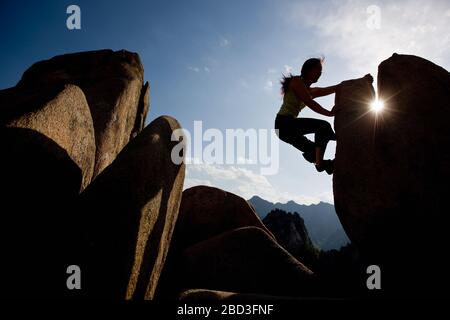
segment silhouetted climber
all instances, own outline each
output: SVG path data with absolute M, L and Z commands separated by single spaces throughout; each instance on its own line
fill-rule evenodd
M 310 88 L 311 84 L 317 82 L 322 72 L 322 67 L 323 59 L 316 58 L 312 58 L 305 61 L 301 69 L 301 75 L 297 76 L 290 74 L 288 77 L 284 76 L 281 82 L 283 97 L 283 103 L 275 118 L 275 129 L 278 129 L 277 135 L 283 141 L 292 145 L 303 152 L 303 156 L 308 162 L 315 163 L 316 170 L 320 172 L 325 171 L 329 174 L 333 174 L 333 168 L 334 160 L 324 160 L 323 158 L 327 143 L 331 140 L 336 140 L 336 136 L 329 122 L 323 120 L 311 118 L 301 118 L 297 116 L 306 105 L 314 111 L 325 116 L 334 116 L 334 106 L 330 112 L 323 108 L 320 104 L 313 100 L 314 98 L 331 94 L 336 92 L 338 85 L 322 88 Z M 308 139 L 303 135 L 312 133 L 316 134 L 313 142 Z

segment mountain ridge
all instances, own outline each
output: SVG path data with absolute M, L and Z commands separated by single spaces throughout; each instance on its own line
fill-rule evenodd
M 297 212 L 305 220 L 305 225 L 314 244 L 322 250 L 327 250 L 338 249 L 350 242 L 337 216 L 333 205 L 322 201 L 317 204 L 303 205 L 305 204 L 299 204 L 292 200 L 290 200 L 285 203 L 278 202 L 273 203 L 259 196 L 255 195 L 246 201 L 252 204 L 262 221 L 270 211 L 274 209 L 280 209 L 289 212 Z

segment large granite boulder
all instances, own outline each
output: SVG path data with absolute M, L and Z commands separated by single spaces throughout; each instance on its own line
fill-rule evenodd
M 232 193 L 213 187 L 200 185 L 192 187 L 183 191 L 182 201 L 180 207 L 180 211 L 176 229 L 176 242 L 186 247 L 226 231 L 247 226 L 255 226 L 261 228 L 274 238 L 272 234 L 262 222 L 252 206 L 243 198 Z
M 0 280 L 5 295 L 9 297 L 39 296 L 44 298 L 61 297 L 61 292 L 67 292 L 66 283 L 66 268 L 70 265 L 71 244 L 74 240 L 74 222 L 78 219 L 68 211 L 74 205 L 79 194 L 91 180 L 95 161 L 95 145 L 93 124 L 88 104 L 82 90 L 77 86 L 69 84 L 30 90 L 12 88 L 0 91 L 0 148 L 2 152 L 0 159 L 0 167 L 2 198 L 0 205 L 2 214 L 2 229 L 0 233 L 0 248 L 3 262 L 0 267 Z
M 65 150 L 71 159 L 81 169 L 82 180 L 78 190 L 84 189 L 90 183 L 93 173 L 95 161 L 95 148 L 94 129 L 91 114 L 85 96 L 80 88 L 74 85 L 67 84 L 30 91 L 13 88 L 0 91 L 0 125 L 4 127 L 30 129 L 39 133 L 49 138 Z M 63 183 L 59 188 L 65 188 Z M 25 130 L 18 130 L 18 132 L 25 132 Z M 15 140 L 11 136 L 11 143 Z M 15 142 L 19 144 L 20 140 Z
M 124 50 L 117 51 L 107 50 L 98 50 L 60 55 L 34 64 L 24 73 L 16 88 L 22 91 L 32 88 L 37 89 L 63 84 L 74 84 L 81 88 L 85 95 L 91 112 L 95 130 L 96 158 L 93 177 L 97 176 L 106 166 L 110 164 L 130 139 L 142 130 L 148 109 L 148 99 L 149 89 L 148 84 L 143 84 L 143 76 L 144 70 L 138 55 Z
M 450 115 L 450 73 L 431 62 L 416 56 L 395 54 L 378 66 L 378 94 L 386 107 L 380 112 L 376 113 L 369 110 L 369 103 L 374 97 L 374 91 L 370 83 L 370 77 L 343 82 L 336 96 L 336 107 L 335 128 L 337 136 L 336 160 L 333 181 L 334 198 L 336 210 L 349 237 L 359 247 L 370 263 L 381 264 L 385 277 L 385 288 L 416 294 L 433 294 L 448 284 L 446 273 L 448 267 L 443 254 L 447 248 L 447 237 L 449 204 L 447 200 L 448 184 L 450 177 L 450 127 L 447 119 Z
M 2 152 L 0 159 L 0 170 L 2 195 L 0 205 L 1 209 L 0 248 L 2 259 L 0 266 L 0 279 L 3 297 L 12 298 L 36 297 L 43 298 L 60 298 L 64 292 L 68 291 L 66 286 L 66 268 L 73 263 L 70 257 L 72 253 L 70 244 L 74 239 L 75 223 L 79 217 L 68 212 L 74 204 L 79 194 L 82 178 L 82 171 L 65 149 L 45 135 L 32 129 L 16 127 L 0 127 L 0 148 Z
M 162 274 L 160 282 L 157 289 L 156 298 L 166 299 L 167 298 L 172 299 L 176 296 L 180 286 L 179 278 L 182 271 L 182 263 L 181 261 L 184 250 L 193 245 L 219 235 L 225 232 L 234 230 L 238 228 L 252 226 L 260 229 L 276 243 L 276 240 L 272 233 L 266 228 L 252 206 L 244 199 L 232 193 L 213 187 L 200 185 L 184 190 L 182 197 L 179 214 L 167 261 Z M 240 265 L 241 263 L 237 258 L 233 263 Z
M 278 296 L 258 294 L 223 291 L 207 289 L 186 289 L 181 291 L 179 297 L 179 301 L 191 303 L 206 302 L 204 301 L 213 302 L 224 301 L 228 302 L 237 301 L 260 301 L 275 302 L 290 301 L 299 303 L 305 299 L 301 297 Z
M 152 299 L 167 253 L 177 218 L 182 192 L 185 170 L 184 162 L 178 164 L 171 159 L 172 148 L 180 142 L 171 140 L 172 133 L 181 127 L 176 120 L 168 116 L 161 116 L 152 122 L 122 150 L 113 163 L 106 168 L 88 187 L 80 196 L 80 203 L 78 209 L 83 237 L 87 247 L 80 247 L 79 258 L 85 272 L 85 291 L 88 297 L 100 298 L 135 299 Z
M 313 273 L 284 249 L 267 232 L 257 227 L 251 226 L 230 230 L 189 247 L 183 252 L 180 265 L 181 269 L 180 285 L 185 288 L 201 288 L 226 291 L 233 291 L 243 293 L 253 293 L 273 295 L 290 295 L 297 296 L 314 294 L 315 277 Z
M 366 226 L 371 225 L 370 220 L 361 210 L 371 210 L 373 203 L 365 198 L 370 194 L 375 198 L 377 194 L 370 191 L 374 182 L 370 175 L 377 174 L 375 165 L 377 152 L 374 148 L 374 136 L 376 128 L 376 115 L 370 111 L 370 104 L 375 98 L 375 92 L 372 85 L 373 79 L 369 74 L 362 78 L 345 81 L 341 83 L 335 98 L 335 107 L 336 113 L 334 125 L 337 141 L 335 159 L 335 169 L 333 175 L 333 181 L 334 203 L 336 211 L 345 229 L 351 240 L 361 246 L 365 238 L 373 239 Z M 370 232 L 377 232 L 377 229 Z

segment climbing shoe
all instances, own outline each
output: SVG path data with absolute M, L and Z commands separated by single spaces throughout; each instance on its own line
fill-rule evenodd
M 334 168 L 334 160 L 323 160 L 321 166 L 315 165 L 317 171 L 320 172 L 324 171 L 325 170 L 330 176 L 333 172 Z

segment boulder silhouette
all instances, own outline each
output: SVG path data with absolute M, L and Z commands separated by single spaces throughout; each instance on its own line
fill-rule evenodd
M 181 270 L 180 285 L 185 288 L 202 288 L 223 291 L 231 291 L 243 293 L 251 293 L 287 296 L 291 295 L 296 296 L 314 294 L 315 282 L 314 273 L 297 260 L 283 248 L 266 232 L 260 228 L 251 226 L 230 230 L 211 238 L 191 246 L 183 252 L 180 266 Z
M 197 186 L 184 190 L 180 207 L 180 211 L 165 266 L 155 295 L 155 299 L 177 299 L 184 288 L 203 288 L 239 292 L 277 294 L 283 295 L 294 294 L 303 294 L 313 288 L 314 277 L 312 272 L 277 243 L 276 239 L 262 222 L 251 205 L 244 199 L 234 194 L 214 187 L 204 186 Z M 273 280 L 268 280 L 262 277 L 263 272 L 270 269 Z M 289 277 L 293 277 L 291 283 L 287 283 Z M 284 286 L 286 291 L 280 289 Z
M 126 51 L 98 50 L 60 55 L 34 64 L 25 72 L 16 87 L 20 90 L 36 89 L 64 84 L 73 84 L 81 88 L 85 95 L 91 112 L 95 130 L 96 158 L 93 177 L 97 176 L 106 166 L 110 164 L 130 139 L 143 129 L 144 121 L 148 111 L 148 102 L 149 88 L 148 83 L 143 84 L 143 75 L 144 71 L 138 54 Z
M 1 212 L 0 250 L 2 254 L 2 262 L 0 266 L 0 279 L 3 297 L 12 298 L 62 298 L 68 291 L 66 285 L 66 268 L 72 264 L 72 244 L 77 242 L 77 216 L 69 212 L 69 208 L 73 207 L 79 194 L 82 181 L 82 171 L 65 149 L 53 140 L 41 133 L 32 129 L 16 127 L 0 127 L 0 147 L 2 154 L 0 158 L 0 169 L 2 197 L 0 204 Z
M 59 56 L 35 64 L 27 70 L 15 87 L 0 91 L 0 146 L 2 153 L 0 164 L 3 192 L 1 245 L 3 261 L 0 267 L 2 287 L 9 297 L 78 298 L 152 299 L 166 257 L 179 209 L 184 179 L 184 163 L 172 159 L 172 149 L 180 143 L 172 139 L 172 134 L 181 127 L 177 120 L 169 116 L 160 116 L 142 131 L 148 111 L 149 83 L 143 84 L 143 69 L 137 54 L 122 51 L 100 50 Z M 81 290 L 67 290 L 67 267 L 75 264 L 81 268 Z M 180 135 L 181 145 L 184 146 L 184 136 Z M 179 155 L 184 157 L 182 146 Z
M 180 261 L 182 253 L 185 249 L 192 245 L 227 231 L 246 226 L 256 226 L 266 231 L 269 235 L 275 239 L 271 233 L 264 225 L 261 220 L 257 215 L 252 205 L 242 198 L 232 193 L 213 187 L 200 185 L 189 188 L 183 191 L 183 194 L 177 222 L 168 255 L 168 259 L 163 271 L 160 282 L 157 289 L 156 298 L 169 299 L 176 298 L 180 287 L 178 278 L 180 274 Z
M 95 144 L 93 123 L 88 104 L 82 90 L 74 85 L 63 85 L 59 84 L 52 87 L 46 87 L 38 89 L 26 90 L 16 87 L 0 91 L 0 125 L 5 127 L 31 129 L 48 137 L 66 151 L 75 164 L 80 168 L 82 175 L 80 190 L 84 189 L 90 182 L 93 174 L 95 159 Z M 65 188 L 63 183 L 59 188 Z
M 275 239 L 256 213 L 253 207 L 244 199 L 232 193 L 214 187 L 206 186 L 195 186 L 183 191 L 182 201 L 180 207 L 180 212 L 176 228 L 176 237 L 175 242 L 182 244 L 184 248 L 201 241 L 226 231 L 246 226 L 255 226 L 264 230 Z
M 0 244 L 3 260 L 0 270 L 2 286 L 8 297 L 25 297 L 27 294 L 44 298 L 64 297 L 68 291 L 66 285 L 66 268 L 72 264 L 71 257 L 73 245 L 77 242 L 77 228 L 74 222 L 78 217 L 69 211 L 75 204 L 78 196 L 91 180 L 95 162 L 95 144 L 93 123 L 88 104 L 82 90 L 74 85 L 59 84 L 51 87 L 33 88 L 26 89 L 14 87 L 0 91 L 0 148 L 2 152 L 0 163 L 2 193 L 1 210 L 3 214 Z
M 291 296 L 281 296 L 269 295 L 246 293 L 232 292 L 228 291 L 224 291 L 205 289 L 186 289 L 180 293 L 179 297 L 179 301 L 188 302 L 188 303 L 199 302 L 212 301 L 210 302 L 223 301 L 231 302 L 234 301 L 266 301 L 270 302 L 279 301 L 294 301 L 298 303 L 305 300 L 303 297 Z
M 121 151 L 117 157 L 86 189 L 81 195 L 77 213 L 81 221 L 81 228 L 85 244 L 80 247 L 79 257 L 85 271 L 86 282 L 84 291 L 88 297 L 97 298 L 136 299 L 152 299 L 167 253 L 178 214 L 184 180 L 185 168 L 184 161 L 177 165 L 171 158 L 172 148 L 180 142 L 171 140 L 171 134 L 181 126 L 173 117 L 161 116 L 154 120 Z
M 336 96 L 336 109 L 335 126 L 337 141 L 333 188 L 336 211 L 348 235 L 366 257 L 369 264 L 379 264 L 384 275 L 384 288 L 388 291 L 414 295 L 433 295 L 448 285 L 446 273 L 448 264 L 443 254 L 447 248 L 448 210 L 447 192 L 450 175 L 450 128 L 447 121 L 450 114 L 450 73 L 433 63 L 417 56 L 395 54 L 378 66 L 378 96 L 385 102 L 385 107 L 381 112 L 375 113 L 369 110 L 369 104 L 374 97 L 370 76 L 359 79 L 343 82 Z
M 150 299 L 244 299 L 276 297 L 283 298 L 319 297 L 327 284 L 309 269 L 299 254 L 297 259 L 283 247 L 312 246 L 303 224 L 296 215 L 279 224 L 273 214 L 266 217 L 267 228 L 256 213 L 252 205 L 239 196 L 214 187 L 196 186 L 183 191 L 185 163 L 173 161 L 173 149 L 181 143 L 172 136 L 181 127 L 177 120 L 169 116 L 158 117 L 144 128 L 150 91 L 148 83 L 143 84 L 143 67 L 137 54 L 124 51 L 100 50 L 58 56 L 35 64 L 28 69 L 15 87 L 0 91 L 0 172 L 2 188 L 0 247 L 2 259 L 0 266 L 0 284 L 8 297 Z M 375 264 L 381 266 L 383 294 L 420 297 L 438 295 L 449 286 L 447 271 L 450 266 L 446 258 L 449 205 L 446 200 L 450 175 L 450 90 L 450 75 L 448 71 L 420 57 L 395 54 L 380 64 L 378 75 L 378 95 L 386 107 L 377 114 L 370 110 L 370 104 L 376 96 L 371 75 L 342 82 L 336 94 L 335 128 L 337 140 L 333 188 L 335 209 L 345 230 L 367 265 Z M 82 291 L 69 291 L 66 286 L 67 267 L 74 264 L 80 266 L 82 273 Z
M 333 188 L 335 209 L 347 233 L 352 241 L 362 246 L 365 238 L 374 239 L 372 235 L 365 228 L 371 225 L 367 216 L 361 213 L 361 208 L 369 208 L 372 204 L 364 198 L 370 196 L 375 197 L 374 193 L 370 192 L 373 181 L 372 175 L 376 174 L 374 163 L 377 156 L 377 151 L 373 149 L 373 141 L 376 117 L 370 110 L 370 104 L 375 98 L 375 92 L 372 85 L 373 79 L 369 74 L 362 78 L 344 81 L 340 85 L 335 98 L 335 108 L 336 112 L 334 124 L 337 138 L 335 161 L 335 169 L 333 173 Z M 376 228 L 373 232 L 377 232 Z

